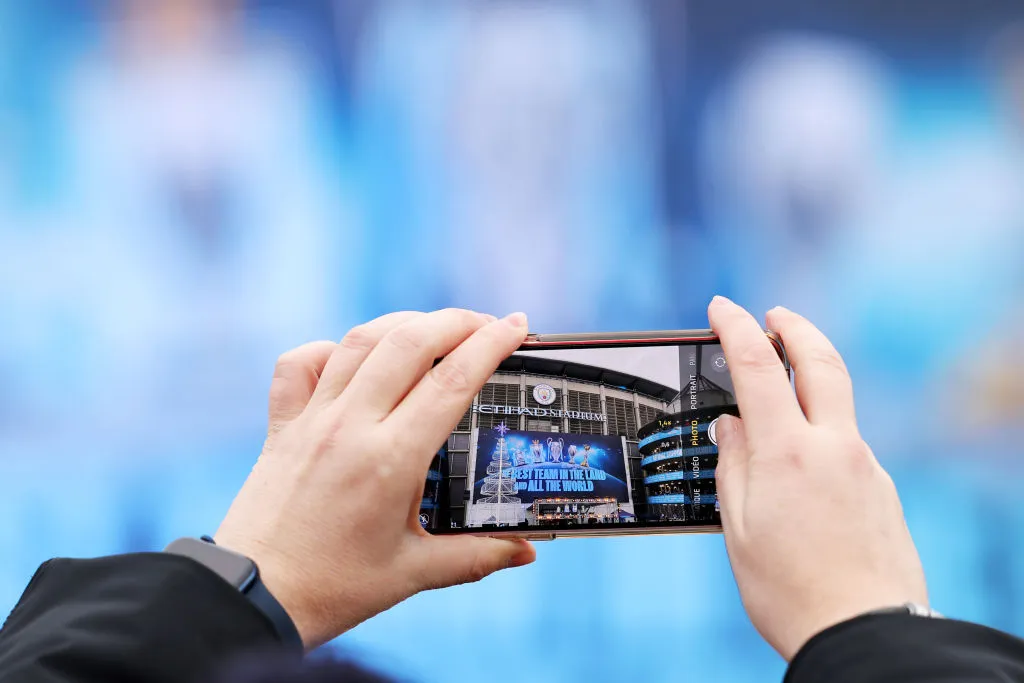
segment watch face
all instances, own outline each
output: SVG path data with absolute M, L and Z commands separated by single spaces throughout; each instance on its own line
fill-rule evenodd
M 257 569 L 255 563 L 250 559 L 238 553 L 216 545 L 195 539 L 185 538 L 173 542 L 166 548 L 166 552 L 187 556 L 199 562 L 216 573 L 229 583 L 244 592 L 248 589 L 257 576 Z

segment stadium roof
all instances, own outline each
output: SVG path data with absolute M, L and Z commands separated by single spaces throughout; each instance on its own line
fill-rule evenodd
M 513 355 L 501 363 L 498 368 L 498 372 L 523 373 L 561 377 L 613 386 L 640 393 L 669 403 L 679 395 L 679 389 L 673 389 L 662 384 L 625 373 L 595 366 L 543 357 L 520 355 Z

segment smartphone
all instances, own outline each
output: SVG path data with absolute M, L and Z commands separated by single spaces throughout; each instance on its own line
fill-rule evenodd
M 722 531 L 714 471 L 717 465 L 716 421 L 723 414 L 739 415 L 726 357 L 711 329 L 603 334 L 531 334 L 520 348 L 499 366 L 436 455 L 428 472 L 419 521 L 429 533 L 510 536 L 539 540 L 578 536 Z M 788 376 L 790 369 L 781 340 L 771 332 L 765 332 Z

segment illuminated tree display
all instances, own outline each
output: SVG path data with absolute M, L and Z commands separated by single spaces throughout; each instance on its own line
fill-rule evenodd
M 492 457 L 486 471 L 487 475 L 481 488 L 482 497 L 478 502 L 486 504 L 521 504 L 521 499 L 515 496 L 516 490 L 516 482 L 514 478 L 505 476 L 505 470 L 514 464 L 509 460 L 507 444 L 505 436 L 510 429 L 502 422 L 494 428 L 500 436 L 492 453 Z

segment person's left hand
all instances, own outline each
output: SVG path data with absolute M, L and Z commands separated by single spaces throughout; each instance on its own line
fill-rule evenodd
M 532 563 L 536 553 L 529 542 L 470 536 L 430 536 L 417 521 L 428 468 L 437 452 L 497 366 L 521 344 L 528 330 L 525 316 L 518 313 L 501 320 L 468 311 L 452 309 L 430 313 L 394 313 L 351 330 L 340 344 L 317 342 L 292 351 L 279 359 L 270 391 L 270 428 L 263 452 L 214 538 L 217 543 L 253 558 L 267 586 L 292 617 L 308 650 L 319 645 L 358 623 L 420 591 L 478 580 L 497 570 Z

